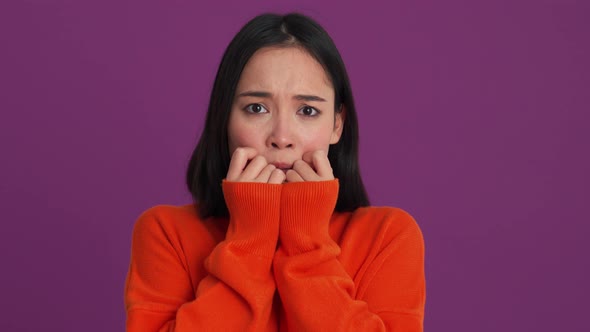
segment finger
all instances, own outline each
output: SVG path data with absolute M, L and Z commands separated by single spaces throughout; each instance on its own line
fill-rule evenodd
M 299 174 L 299 173 L 292 169 L 291 169 L 286 172 L 286 181 L 289 182 L 303 182 L 304 180 Z
M 334 178 L 333 171 L 329 160 L 327 155 L 324 151 L 318 150 L 313 153 L 312 156 L 314 168 L 319 177 L 324 180 L 329 180 Z
M 233 152 L 228 169 L 228 172 L 226 176 L 226 180 L 231 181 L 235 181 L 237 180 L 248 163 L 249 160 L 253 158 L 257 155 L 257 151 L 255 149 L 246 147 L 239 147 Z
M 309 151 L 304 153 L 301 159 L 307 163 L 308 164 L 309 164 L 312 169 L 316 170 L 316 168 L 313 162 L 313 154 L 317 151 Z
M 246 167 L 242 173 L 239 177 L 239 181 L 254 181 L 258 176 L 261 172 L 268 164 L 266 160 L 263 156 L 259 155 L 254 157 Z
M 272 172 L 269 178 L 268 183 L 271 184 L 282 184 L 286 179 L 286 175 L 284 171 L 275 168 Z
M 262 170 L 259 175 L 255 178 L 255 181 L 258 182 L 267 183 L 273 171 L 277 169 L 276 168 L 275 166 L 271 164 L 267 164 Z
M 297 172 L 302 178 L 305 181 L 319 181 L 320 179 L 316 172 L 315 172 L 309 164 L 302 160 L 297 160 L 293 165 L 293 170 Z

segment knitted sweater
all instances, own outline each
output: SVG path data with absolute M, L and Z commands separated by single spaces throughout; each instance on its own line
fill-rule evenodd
M 329 181 L 274 184 L 223 182 L 222 186 L 230 218 L 199 218 L 194 205 L 152 207 L 139 217 L 133 229 L 130 265 L 125 285 L 126 325 L 129 332 L 174 331 L 394 331 L 405 332 L 422 331 L 425 299 L 424 246 L 421 231 L 413 218 L 401 209 L 384 207 L 367 207 L 344 213 L 334 212 L 338 191 L 338 180 Z

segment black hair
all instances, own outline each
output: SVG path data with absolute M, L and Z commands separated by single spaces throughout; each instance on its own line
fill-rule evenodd
M 264 14 L 257 16 L 248 22 L 236 35 L 226 49 L 217 72 L 211 95 L 204 128 L 199 141 L 191 156 L 186 175 L 186 183 L 198 207 L 198 211 L 201 217 L 228 217 L 228 211 L 223 194 L 221 184 L 227 173 L 230 160 L 228 141 L 228 123 L 234 97 L 240 76 L 246 64 L 256 51 L 265 47 L 286 47 L 295 46 L 304 49 L 321 64 L 333 85 L 335 96 L 335 112 L 344 112 L 344 118 L 342 134 L 338 143 L 330 146 L 328 156 L 334 175 L 339 181 L 339 190 L 336 211 L 352 211 L 359 207 L 368 206 L 369 200 L 360 173 L 358 158 L 358 123 L 350 83 L 343 61 L 333 41 L 324 29 L 312 19 L 299 13 L 291 13 L 286 15 Z

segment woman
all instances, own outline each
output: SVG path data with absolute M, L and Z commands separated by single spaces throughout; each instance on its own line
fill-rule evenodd
M 196 203 L 184 206 L 156 206 L 142 213 L 133 231 L 131 261 L 126 283 L 127 331 L 422 331 L 425 295 L 424 250 L 421 232 L 412 217 L 400 209 L 370 207 L 359 172 L 357 120 L 350 86 L 343 62 L 332 40 L 316 22 L 300 14 L 278 15 L 267 14 L 256 17 L 245 25 L 228 46 L 219 68 L 212 92 L 204 130 L 189 164 L 186 181 Z

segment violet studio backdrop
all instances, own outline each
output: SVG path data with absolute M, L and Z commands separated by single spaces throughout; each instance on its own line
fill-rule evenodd
M 589 169 L 589 60 L 590 4 L 585 1 L 470 1 L 466 0 L 361 2 L 277 1 L 141 1 L 3 0 L 0 4 L 0 152 L 1 260 L 0 287 L 0 331 L 124 331 L 123 285 L 128 266 L 132 225 L 141 212 L 155 204 L 185 204 L 191 201 L 184 185 L 185 166 L 201 130 L 214 75 L 225 46 L 246 21 L 258 13 L 299 11 L 317 19 L 333 37 L 348 68 L 357 105 L 361 136 L 361 168 L 373 205 L 401 206 L 416 218 L 425 236 L 427 286 L 426 331 L 590 331 L 587 318 L 589 291 L 588 235 Z

